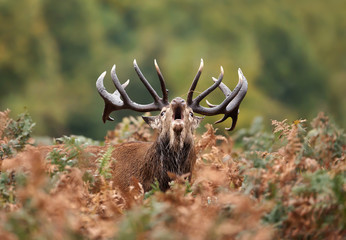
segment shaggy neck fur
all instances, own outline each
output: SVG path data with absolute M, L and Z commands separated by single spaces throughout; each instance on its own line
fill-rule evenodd
M 162 191 L 166 191 L 169 187 L 169 183 L 171 180 L 167 173 L 168 171 L 177 175 L 182 175 L 186 173 L 191 173 L 195 160 L 194 150 L 193 145 L 193 140 L 188 138 L 183 141 L 183 139 L 179 137 L 179 141 L 183 142 L 175 142 L 176 144 L 172 145 L 170 140 L 170 134 L 166 134 L 159 137 L 156 142 L 154 142 L 148 153 L 150 160 L 146 162 L 142 173 L 146 172 L 146 175 L 143 175 L 144 190 L 147 191 L 151 189 L 151 185 L 156 179 L 159 183 L 159 186 Z
M 155 147 L 157 156 L 159 156 L 159 163 L 163 171 L 167 172 L 168 171 L 180 175 L 186 173 L 186 162 L 190 152 L 192 145 L 192 141 L 183 141 L 180 135 L 176 135 L 173 141 L 166 135 L 158 140 Z

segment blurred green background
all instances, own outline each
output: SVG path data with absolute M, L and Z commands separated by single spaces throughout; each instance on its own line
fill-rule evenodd
M 170 99 L 177 96 L 185 97 L 202 57 L 206 64 L 197 90 L 201 91 L 212 84 L 211 76 L 218 77 L 221 64 L 225 70 L 224 83 L 233 88 L 238 81 L 237 68 L 241 68 L 249 83 L 249 91 L 241 106 L 237 128 L 249 126 L 255 116 L 261 115 L 269 125 L 270 119 L 285 119 L 312 118 L 321 110 L 331 115 L 340 126 L 345 127 L 346 103 L 346 13 L 346 1 L 338 0 L 321 1 L 313 0 L 295 0 L 287 1 L 275 0 L 253 1 L 249 0 L 209 1 L 205 0 L 193 1 L 149 1 L 73 0 L 64 1 L 42 0 L 0 0 L 0 110 L 11 108 L 13 115 L 22 112 L 26 108 L 37 123 L 35 135 L 60 136 L 64 134 L 79 134 L 102 140 L 106 133 L 106 129 L 113 129 L 116 123 L 102 124 L 103 101 L 95 89 L 95 81 L 103 71 L 107 71 L 105 85 L 111 93 L 115 89 L 108 74 L 115 63 L 120 81 L 132 80 L 127 92 L 136 102 L 145 103 L 153 101 L 133 71 L 133 59 L 136 59 L 146 77 L 160 93 L 159 84 L 153 63 L 156 58 L 168 85 Z M 214 104 L 223 100 L 218 89 L 209 99 Z M 124 115 L 134 115 L 129 111 L 121 111 L 113 115 L 118 122 Z M 214 121 L 222 116 L 205 118 L 204 123 Z M 230 119 L 218 128 L 231 126 Z

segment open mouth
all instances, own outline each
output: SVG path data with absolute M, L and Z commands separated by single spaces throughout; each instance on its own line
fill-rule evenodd
M 184 124 L 183 117 L 184 119 L 183 111 L 183 107 L 181 106 L 175 106 L 177 107 L 173 108 L 172 122 L 172 126 L 173 130 L 175 133 L 179 133 L 183 130 L 184 126 Z
M 173 116 L 173 120 L 179 120 L 177 119 L 183 120 L 182 109 L 179 105 L 177 108 L 176 106 Z

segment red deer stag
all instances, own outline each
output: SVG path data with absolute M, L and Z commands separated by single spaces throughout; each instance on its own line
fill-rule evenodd
M 116 145 L 112 155 L 116 161 L 113 170 L 114 182 L 121 191 L 127 191 L 131 183 L 131 179 L 134 177 L 141 183 L 145 191 L 151 190 L 151 185 L 156 178 L 162 191 L 168 190 L 171 179 L 166 172 L 170 172 L 177 175 L 190 174 L 190 178 L 196 159 L 193 137 L 194 131 L 197 127 L 203 118 L 194 115 L 194 113 L 210 116 L 220 114 L 224 114 L 223 118 L 215 123 L 221 123 L 229 117 L 232 117 L 232 126 L 226 130 L 233 130 L 237 121 L 239 105 L 245 96 L 247 91 L 247 81 L 240 69 L 238 70 L 239 82 L 232 92 L 222 81 L 224 73 L 222 66 L 218 79 L 213 78 L 214 82 L 209 88 L 193 99 L 193 94 L 202 71 L 203 67 L 203 60 L 189 90 L 186 101 L 180 97 L 176 97 L 169 103 L 168 98 L 168 94 L 162 74 L 155 60 L 154 62 L 160 83 L 162 92 L 162 99 L 148 82 L 140 70 L 134 59 L 134 68 L 139 78 L 154 99 L 153 103 L 143 105 L 133 102 L 125 91 L 125 87 L 129 84 L 129 80 L 122 85 L 116 75 L 115 64 L 111 71 L 111 77 L 117 90 L 112 94 L 106 90 L 103 83 L 106 72 L 101 74 L 96 83 L 97 89 L 105 104 L 102 120 L 115 120 L 109 116 L 111 112 L 123 109 L 129 109 L 140 112 L 160 111 L 159 116 L 143 116 L 144 121 L 149 124 L 152 128 L 158 130 L 158 136 L 155 142 L 132 142 Z M 207 102 L 209 107 L 200 106 L 200 102 L 218 86 L 226 97 L 220 105 L 213 105 Z

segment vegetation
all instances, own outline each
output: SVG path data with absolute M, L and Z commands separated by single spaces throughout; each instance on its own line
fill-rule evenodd
M 150 140 L 149 128 L 136 118 L 126 119 L 107 135 L 105 152 L 100 154 L 94 163 L 90 161 L 90 154 L 84 150 L 89 141 L 81 141 L 73 137 L 64 137 L 58 140 L 58 145 L 52 145 L 45 159 L 41 157 L 45 147 L 32 147 L 27 132 L 20 130 L 27 118 L 20 118 L 15 127 L 8 125 L 1 125 L 1 137 L 9 128 L 27 137 L 21 148 L 22 152 L 14 152 L 12 156 L 6 155 L 2 161 L 0 180 L 0 239 L 179 239 L 341 239 L 346 233 L 346 164 L 345 160 L 346 138 L 344 131 L 331 122 L 327 116 L 321 113 L 308 125 L 305 120 L 298 120 L 290 124 L 286 121 L 273 121 L 273 133 L 265 132 L 263 125 L 259 119 L 255 120 L 250 128 L 239 130 L 233 138 L 217 135 L 211 125 L 206 126 L 207 131 L 201 136 L 196 136 L 196 147 L 198 158 L 191 184 L 187 182 L 184 177 L 175 177 L 170 189 L 165 193 L 161 192 L 154 182 L 152 191 L 144 193 L 139 183 L 135 181 L 129 194 L 129 209 L 125 209 L 124 197 L 112 188 L 112 179 L 107 167 L 112 159 L 110 154 L 112 147 L 108 144 L 123 142 L 129 140 Z M 6 111 L 0 114 L 1 123 L 12 122 Z M 12 135 L 1 139 L 6 142 L 19 136 Z
M 0 160 L 7 157 L 11 157 L 17 151 L 21 150 L 24 148 L 28 141 L 33 128 L 36 124 L 32 122 L 31 116 L 26 113 L 20 114 L 17 120 L 10 119 L 9 116 L 10 110 L 5 111 L 0 113 Z
M 344 132 L 346 115 L 345 107 L 346 49 L 346 2 L 338 0 L 322 1 L 281 1 L 275 0 L 253 1 L 249 0 L 209 1 L 71 0 L 67 1 L 39 0 L 1 0 L 0 8 L 0 105 L 12 109 L 17 118 L 12 119 L 8 110 L 0 112 L 0 239 L 270 239 L 343 239 L 346 234 L 346 137 Z M 160 88 L 152 61 L 157 58 L 168 85 L 170 96 L 185 96 L 198 67 L 200 57 L 204 59 L 205 65 L 198 91 L 202 91 L 211 84 L 210 78 L 217 75 L 221 64 L 225 70 L 224 82 L 231 87 L 236 85 L 237 68 L 241 67 L 249 83 L 249 91 L 241 106 L 237 130 L 232 136 L 216 134 L 216 130 L 208 123 L 195 138 L 198 157 L 191 183 L 185 180 L 187 176 L 172 176 L 171 188 L 165 194 L 159 190 L 158 183 L 154 181 L 151 192 L 144 192 L 140 183 L 135 178 L 128 196 L 122 196 L 113 186 L 110 165 L 114 160 L 111 155 L 114 144 L 130 141 L 151 141 L 154 135 L 140 117 L 123 118 L 127 111 L 118 112 L 115 120 L 123 122 L 102 124 L 101 119 L 103 104 L 95 89 L 95 82 L 100 73 L 107 70 L 107 89 L 113 89 L 109 74 L 112 65 L 117 63 L 118 75 L 121 82 L 132 79 L 127 91 L 134 101 L 144 103 L 151 101 L 151 97 L 138 82 L 132 64 L 134 57 L 154 88 Z M 32 135 L 57 137 L 55 145 L 36 146 Z M 89 145 L 104 145 L 104 152 L 86 151 Z M 216 103 L 222 100 L 218 89 L 208 100 Z M 272 120 L 272 133 L 263 119 L 289 119 L 282 121 Z M 205 119 L 205 123 L 216 120 L 216 116 Z M 27 108 L 32 117 L 28 113 L 18 114 Z M 313 119 L 310 123 L 302 119 Z
M 118 76 L 122 82 L 130 78 L 129 93 L 136 102 L 147 103 L 152 99 L 139 82 L 131 65 L 134 57 L 150 82 L 159 90 L 159 85 L 152 61 L 157 58 L 168 85 L 171 97 L 180 96 L 184 97 L 198 67 L 200 58 L 204 58 L 205 66 L 198 91 L 204 90 L 218 74 L 220 64 L 225 68 L 225 84 L 234 87 L 237 81 L 237 68 L 241 67 L 249 82 L 249 92 L 242 104 L 239 123 L 241 127 L 249 127 L 253 118 L 261 114 L 266 119 L 288 119 L 292 121 L 300 117 L 312 119 L 321 110 L 326 112 L 345 128 L 345 112 L 346 40 L 346 16 L 344 12 L 346 2 L 338 0 L 322 1 L 279 1 L 275 0 L 253 1 L 248 0 L 210 1 L 152 1 L 72 0 L 66 1 L 40 0 L 1 0 L 0 8 L 0 105 L 8 107 L 17 115 L 26 106 L 37 123 L 34 134 L 58 137 L 63 135 L 78 134 L 102 140 L 107 129 L 114 129 L 114 124 L 102 125 L 101 118 L 103 103 L 95 88 L 95 81 L 102 72 L 107 70 L 107 88 L 113 88 L 109 75 L 112 64 L 117 64 Z M 221 94 L 215 93 L 208 101 L 220 103 Z M 127 112 L 118 112 L 115 120 L 120 121 Z M 216 121 L 216 117 L 204 121 Z

